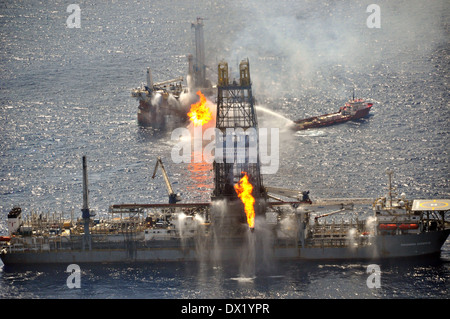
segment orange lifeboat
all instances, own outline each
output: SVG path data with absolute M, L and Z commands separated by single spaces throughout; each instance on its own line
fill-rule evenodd
M 397 224 L 379 224 L 379 229 L 384 230 L 393 230 L 397 229 Z
M 418 229 L 419 225 L 417 224 L 402 224 L 398 227 L 402 230 L 417 229 Z
M 11 238 L 8 236 L 0 236 L 0 242 L 9 242 Z

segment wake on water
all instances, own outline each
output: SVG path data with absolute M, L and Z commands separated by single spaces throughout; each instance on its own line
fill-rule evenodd
M 305 130 L 303 131 L 298 131 L 293 135 L 300 137 L 315 137 L 326 136 L 326 135 L 325 131 L 319 130 Z

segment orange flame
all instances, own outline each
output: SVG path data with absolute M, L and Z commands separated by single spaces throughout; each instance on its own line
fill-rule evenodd
M 192 122 L 193 122 L 194 126 L 201 126 L 209 122 L 212 118 L 212 114 L 210 110 L 207 105 L 207 101 L 205 97 L 201 92 L 200 89 L 196 94 L 200 97 L 200 101 L 196 103 L 191 105 L 191 108 L 188 114 L 187 114 Z
M 238 196 L 244 204 L 245 210 L 247 217 L 247 222 L 250 228 L 254 228 L 255 215 L 254 206 L 255 200 L 251 193 L 252 193 L 253 187 L 251 183 L 249 182 L 247 172 L 242 172 L 240 173 L 245 174 L 240 180 L 234 187 L 236 191 Z

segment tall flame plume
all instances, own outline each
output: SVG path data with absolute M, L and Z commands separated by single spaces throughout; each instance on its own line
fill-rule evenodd
M 207 101 L 205 97 L 200 90 L 196 92 L 199 97 L 200 97 L 200 101 L 196 103 L 191 105 L 191 108 L 187 115 L 188 115 L 191 121 L 194 125 L 195 126 L 201 126 L 207 123 L 212 119 L 212 115 L 211 111 L 207 105 Z
M 253 187 L 249 180 L 248 176 L 246 172 L 240 172 L 244 175 L 237 184 L 234 185 L 234 188 L 238 196 L 244 204 L 245 212 L 247 216 L 247 221 L 249 228 L 253 229 L 255 220 L 255 213 L 254 206 L 255 200 L 252 195 Z

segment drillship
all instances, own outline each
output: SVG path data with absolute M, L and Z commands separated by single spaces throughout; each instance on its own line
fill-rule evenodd
M 235 154 L 222 161 L 213 161 L 214 185 L 210 203 L 182 203 L 180 196 L 174 193 L 161 159 L 157 161 L 154 177 L 158 167 L 162 169 L 169 196 L 169 204 L 118 204 L 109 206 L 109 218 L 100 218 L 89 209 L 87 162 L 83 156 L 83 204 L 80 217 L 31 213 L 27 215 L 17 206 L 8 213 L 8 236 L 1 236 L 0 256 L 5 265 L 23 264 L 112 262 L 239 260 L 242 256 L 256 256 L 264 251 L 264 258 L 310 260 L 337 259 L 378 259 L 438 255 L 450 232 L 447 216 L 450 199 L 430 199 L 408 200 L 405 195 L 396 195 L 392 186 L 392 171 L 388 171 L 389 183 L 387 196 L 374 199 L 357 198 L 349 199 L 311 199 L 308 192 L 263 185 L 260 169 L 258 134 L 252 134 L 258 129 L 248 61 L 243 60 L 239 66 L 240 82 L 229 81 L 227 62 L 219 62 L 216 119 L 216 130 L 224 133 L 233 129 L 233 136 L 216 135 L 216 146 L 230 138 L 233 148 L 216 149 L 216 156 Z M 348 217 L 347 211 L 358 205 L 371 207 L 372 213 Z M 342 222 L 336 222 L 335 217 L 342 213 Z M 239 155 L 245 154 L 243 160 Z

